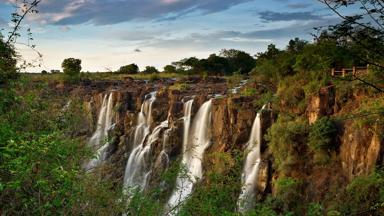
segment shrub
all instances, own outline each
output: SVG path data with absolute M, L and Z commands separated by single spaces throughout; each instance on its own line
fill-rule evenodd
M 146 66 L 145 70 L 141 72 L 147 74 L 158 73 L 159 71 L 155 68 L 157 67 L 151 66 Z
M 76 81 L 80 79 L 80 72 L 82 68 L 81 65 L 81 60 L 79 59 L 71 58 L 67 58 L 62 62 L 62 66 L 64 74 L 66 75 L 66 79 L 69 81 Z
M 309 134 L 309 140 L 308 144 L 311 150 L 315 153 L 315 157 L 320 155 L 327 155 L 333 151 L 337 150 L 338 147 L 336 141 L 337 132 L 338 132 L 336 124 L 333 120 L 328 117 L 323 117 L 319 119 L 311 126 Z
M 180 90 L 178 91 L 188 90 L 190 87 L 190 85 L 186 83 L 177 83 L 169 87 L 169 89 L 174 90 Z
M 301 213 L 305 207 L 304 201 L 303 190 L 303 183 L 300 181 L 293 178 L 287 177 L 281 177 L 274 182 L 276 189 L 276 193 L 274 198 L 272 202 L 274 209 L 278 209 L 282 212 L 294 215 L 301 215 Z
M 257 94 L 257 90 L 254 88 L 247 87 L 245 88 L 241 91 L 241 95 L 244 96 L 255 96 Z
M 279 116 L 277 122 L 272 125 L 268 132 L 266 136 L 266 140 L 269 141 L 269 150 L 272 154 L 274 158 L 274 165 L 279 171 L 284 172 L 290 172 L 290 167 L 305 159 L 305 155 L 307 139 L 309 129 L 307 121 L 303 120 L 299 118 L 294 120 L 290 117 L 284 116 Z
M 177 73 L 177 68 L 175 66 L 171 65 L 166 65 L 164 68 L 164 72 L 169 73 Z
M 279 88 L 278 86 L 277 94 L 281 102 L 282 108 L 284 110 L 294 109 L 295 110 L 299 110 L 299 114 L 300 113 L 304 112 L 306 103 L 305 98 L 306 97 L 305 92 L 303 88 L 307 80 L 303 80 L 299 74 L 298 74 L 294 76 L 287 77 L 279 83 Z
M 62 63 L 63 72 L 68 75 L 73 76 L 79 74 L 81 70 L 81 61 L 80 59 L 70 58 L 66 58 L 68 59 L 64 59 L 64 61 Z
M 120 69 L 116 72 L 120 73 L 125 74 L 137 74 L 139 71 L 139 67 L 135 64 L 129 64 L 131 65 L 127 65 L 120 67 Z
M 353 180 L 347 187 L 343 193 L 339 195 L 340 199 L 336 209 L 338 211 L 344 215 L 384 215 L 384 175 L 383 171 L 377 171 L 368 176 L 359 177 Z
M 18 76 L 16 64 L 17 62 L 15 49 L 11 46 L 4 43 L 2 36 L 0 32 L 0 84 L 5 84 L 8 80 L 17 78 Z

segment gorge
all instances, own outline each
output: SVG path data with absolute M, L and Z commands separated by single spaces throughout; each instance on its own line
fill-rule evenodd
M 299 163 L 293 169 L 282 171 L 273 165 L 274 156 L 268 146 L 271 138 L 266 138 L 267 131 L 276 121 L 276 108 L 258 105 L 256 96 L 241 96 L 229 88 L 224 80 L 211 78 L 207 80 L 194 79 L 181 81 L 191 83 L 189 88 L 181 90 L 172 89 L 179 81 L 163 79 L 142 85 L 142 81 L 136 80 L 117 82 L 102 82 L 90 85 L 86 84 L 75 91 L 84 98 L 84 106 L 89 108 L 88 112 L 93 113 L 87 121 L 91 124 L 96 118 L 98 122 L 94 134 L 88 143 L 99 143 L 108 136 L 108 130 L 113 129 L 114 133 L 109 133 L 113 142 L 108 142 L 100 147 L 97 154 L 101 155 L 91 166 L 104 166 L 109 168 L 102 171 L 102 177 L 116 182 L 117 187 L 124 188 L 125 194 L 133 195 L 138 191 L 146 193 L 156 188 L 165 194 L 162 200 L 163 215 L 178 215 L 184 204 L 193 196 L 196 185 L 210 184 L 206 179 L 212 172 L 225 173 L 235 164 L 225 167 L 226 161 L 212 156 L 216 154 L 231 155 L 242 153 L 243 157 L 238 163 L 242 170 L 236 170 L 237 211 L 243 214 L 254 208 L 257 202 L 263 201 L 268 194 L 279 193 L 275 182 L 279 175 L 311 179 L 322 173 L 323 177 L 314 181 L 314 185 L 307 185 L 305 193 L 313 193 L 313 201 L 322 199 L 324 192 L 324 184 L 336 184 L 340 179 L 332 177 L 332 168 L 323 168 L 316 166 L 301 168 Z M 339 134 L 339 136 L 361 142 L 372 139 L 371 144 L 365 147 L 359 144 L 351 150 L 348 143 L 341 143 L 339 159 L 332 165 L 343 170 L 338 178 L 347 178 L 351 169 L 362 170 L 352 175 L 358 176 L 364 173 L 369 173 L 380 160 L 382 141 L 373 134 L 368 136 L 363 140 L 357 140 L 355 133 Z M 331 89 L 321 91 L 310 100 L 322 102 L 310 103 L 304 115 L 310 122 L 314 122 L 323 115 L 327 115 L 325 111 L 335 105 L 335 92 Z M 357 165 L 353 159 L 345 158 L 346 151 L 368 151 L 371 156 L 364 158 Z M 162 175 L 176 163 L 179 167 L 171 183 L 162 181 Z M 247 84 L 242 83 L 239 89 L 246 88 Z M 263 85 L 253 87 L 262 91 Z M 321 184 L 323 188 L 319 190 L 315 184 Z M 92 133 L 90 124 L 88 133 Z M 99 113 L 97 119 L 95 113 Z M 308 173 L 304 175 L 303 170 Z

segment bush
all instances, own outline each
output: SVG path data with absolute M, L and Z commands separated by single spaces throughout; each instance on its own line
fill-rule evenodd
M 171 65 L 166 65 L 164 68 L 164 72 L 169 73 L 177 73 L 177 68 L 175 66 Z
M 278 86 L 277 94 L 280 100 L 280 104 L 282 105 L 281 109 L 282 111 L 287 110 L 295 110 L 295 113 L 302 113 L 305 111 L 306 107 L 306 103 L 305 98 L 306 96 L 303 87 L 306 83 L 306 82 L 307 81 L 302 79 L 301 75 L 297 74 L 298 75 L 287 77 L 279 83 L 279 88 Z
M 315 158 L 317 156 L 316 155 L 321 156 L 321 155 L 325 156 L 329 154 L 333 151 L 337 150 L 338 147 L 336 141 L 337 132 L 338 132 L 336 124 L 333 120 L 328 117 L 323 117 L 319 119 L 311 126 L 309 134 L 309 140 L 308 144 L 310 148 L 315 154 Z
M 343 215 L 384 215 L 384 175 L 383 171 L 377 171 L 368 176 L 359 177 L 353 180 L 347 187 L 343 193 L 339 195 L 340 199 L 335 210 L 339 211 Z
M 11 46 L 4 43 L 1 33 L 0 34 L 0 84 L 3 84 L 7 82 L 12 79 L 16 79 L 18 76 L 16 64 L 17 62 L 15 49 Z
M 244 96 L 255 96 L 257 94 L 257 90 L 254 88 L 247 87 L 245 88 L 241 91 L 241 95 Z
M 129 64 L 131 65 L 127 65 L 120 67 L 120 69 L 116 72 L 120 73 L 125 74 L 137 74 L 139 71 L 139 67 L 135 64 Z
M 79 59 L 71 58 L 67 58 L 62 62 L 62 66 L 64 74 L 66 75 L 65 78 L 67 81 L 71 82 L 75 82 L 79 80 L 80 80 L 80 72 L 82 68 L 81 65 L 81 60 Z
M 68 59 L 64 59 L 63 63 L 62 61 L 62 66 L 64 74 L 71 76 L 74 76 L 79 74 L 82 68 L 81 65 L 81 61 L 80 59 L 70 58 L 66 58 Z
M 155 68 L 157 67 L 150 66 L 146 66 L 145 70 L 141 72 L 147 74 L 158 73 L 159 71 Z
M 4 109 L 0 114 L 0 204 L 2 213 L 6 215 L 93 215 L 97 214 L 108 215 L 117 215 L 120 210 L 116 201 L 119 197 L 119 191 L 112 190 L 111 184 L 90 174 L 84 174 L 80 166 L 86 157 L 91 156 L 90 152 L 79 140 L 72 138 L 73 133 L 79 126 L 77 115 L 82 112 L 76 111 L 77 106 L 71 105 L 67 111 L 63 111 L 63 102 L 69 98 L 61 97 L 48 89 L 44 85 L 25 82 L 21 79 L 8 89 L 0 90 L 0 109 Z
M 277 122 L 272 125 L 267 134 L 265 138 L 269 143 L 269 150 L 274 157 L 274 165 L 279 171 L 283 172 L 289 172 L 291 167 L 298 164 L 300 161 L 304 162 L 306 156 L 304 152 L 306 152 L 306 147 L 309 128 L 307 121 L 299 118 L 294 120 L 290 117 L 284 116 L 279 116 Z

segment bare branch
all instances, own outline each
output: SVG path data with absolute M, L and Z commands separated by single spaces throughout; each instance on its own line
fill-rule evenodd
M 22 15 L 18 19 L 13 29 L 8 37 L 7 41 L 4 43 L 7 45 L 9 45 L 13 40 L 16 35 L 17 37 L 17 32 L 20 26 L 22 21 L 26 16 L 29 13 L 42 1 L 40 0 L 34 0 L 26 9 L 22 11 Z

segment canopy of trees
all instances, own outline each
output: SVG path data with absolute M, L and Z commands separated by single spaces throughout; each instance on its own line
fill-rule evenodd
M 119 73 L 128 74 L 135 74 L 139 72 L 139 67 L 135 64 L 128 64 L 130 65 L 126 65 L 121 67 L 120 68 L 117 72 Z
M 16 53 L 14 49 L 11 45 L 6 43 L 3 39 L 3 38 L 0 33 L 0 84 L 4 84 L 7 80 L 16 78 L 17 76 L 17 71 L 16 64 L 17 62 L 16 57 Z
M 64 59 L 64 61 L 62 63 L 63 72 L 67 75 L 75 75 L 79 74 L 82 68 L 81 65 L 81 61 L 80 59 L 70 58 L 66 58 L 68 59 Z
M 157 67 L 151 66 L 146 66 L 145 70 L 141 72 L 148 74 L 156 73 L 160 72 L 155 68 Z
M 179 61 L 173 63 L 179 73 L 180 72 L 190 74 L 199 74 L 206 73 L 209 75 L 231 75 L 236 72 L 238 73 L 245 74 L 249 73 L 255 66 L 255 60 L 252 56 L 247 53 L 243 51 L 232 49 L 227 50 L 223 49 L 220 53 L 220 55 L 212 54 L 206 59 L 199 59 L 195 57 L 186 58 Z
M 164 68 L 164 72 L 169 73 L 176 73 L 177 71 L 176 67 L 173 65 L 166 65 Z

